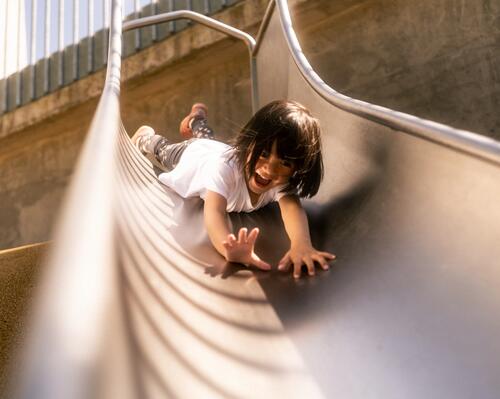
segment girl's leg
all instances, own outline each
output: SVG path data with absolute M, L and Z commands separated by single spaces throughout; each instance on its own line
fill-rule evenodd
M 206 105 L 202 103 L 195 103 L 192 107 L 190 114 L 185 117 L 182 121 L 179 128 L 181 136 L 185 138 L 201 138 L 214 139 L 214 132 L 208 125 L 207 119 L 208 109 Z
M 177 165 L 184 151 L 191 142 L 191 140 L 185 140 L 181 142 L 177 143 L 171 143 L 166 139 L 163 136 L 159 142 L 155 146 L 154 151 L 154 155 L 157 160 L 165 167 L 167 171 L 173 170 Z
M 152 128 L 148 126 L 141 126 L 132 137 L 132 141 L 144 155 L 149 154 L 153 155 L 157 161 L 169 171 L 175 168 L 184 150 L 190 142 L 190 139 L 179 143 L 171 143 L 164 137 L 156 134 Z
M 197 138 L 201 138 L 214 139 L 215 137 L 213 130 L 208 126 L 208 124 L 207 119 L 193 119 L 191 126 L 193 134 L 193 137 Z

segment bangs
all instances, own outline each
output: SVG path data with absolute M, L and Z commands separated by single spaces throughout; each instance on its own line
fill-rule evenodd
M 305 149 L 300 141 L 298 141 L 296 135 L 278 134 L 275 138 L 276 144 L 276 148 L 277 154 L 279 158 L 293 162 L 295 164 L 303 164 L 305 156 Z

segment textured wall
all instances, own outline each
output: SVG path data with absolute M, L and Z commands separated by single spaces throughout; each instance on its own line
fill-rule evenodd
M 0 311 L 2 316 L 0 320 L 0 397 L 6 397 L 7 382 L 10 369 L 16 366 L 14 350 L 18 348 L 23 338 L 23 330 L 25 331 L 26 323 L 25 318 L 30 305 L 41 270 L 40 264 L 49 245 L 45 243 L 10 250 L 0 251 Z
M 82 142 L 87 130 L 97 102 L 93 101 L 68 112 L 56 119 L 47 121 L 16 133 L 1 140 L 0 165 L 0 249 L 47 240 L 65 188 L 72 172 Z
M 146 124 L 173 141 L 180 141 L 179 128 L 180 121 L 190 110 L 193 102 L 205 102 L 209 109 L 209 121 L 221 139 L 228 139 L 251 115 L 251 104 L 248 53 L 244 45 L 230 41 L 224 41 L 207 49 L 191 54 L 180 63 L 151 75 L 135 79 L 126 83 L 122 90 L 121 108 L 123 121 L 128 133 L 132 134 L 140 126 Z
M 321 0 L 301 3 L 296 21 L 303 47 L 313 66 L 324 80 L 343 94 L 460 128 L 469 130 L 500 139 L 500 55 L 498 50 L 500 43 L 500 0 L 430 0 L 414 1 L 392 0 L 345 0 L 335 1 Z
M 96 106 L 104 76 L 100 71 L 63 89 L 15 111 L 0 117 L 0 249 L 48 240 L 57 213 Z M 223 39 L 223 35 L 201 26 L 195 26 L 126 59 L 123 63 L 122 111 L 124 124 L 130 132 L 141 125 L 148 124 L 175 140 L 180 138 L 177 133 L 180 120 L 189 110 L 193 101 L 203 101 L 208 104 L 211 121 L 222 139 L 227 138 L 251 113 L 251 106 L 248 51 L 243 43 L 230 39 Z M 240 26 L 254 35 L 265 10 L 267 0 L 239 3 L 216 16 L 234 26 Z

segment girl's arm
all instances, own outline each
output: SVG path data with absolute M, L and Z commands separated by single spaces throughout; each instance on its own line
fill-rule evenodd
M 255 254 L 254 249 L 255 242 L 259 233 L 258 228 L 254 228 L 248 235 L 246 228 L 241 228 L 237 238 L 231 232 L 228 216 L 226 211 L 227 201 L 223 196 L 215 192 L 208 191 L 205 199 L 204 210 L 204 218 L 205 224 L 210 240 L 215 248 L 227 261 L 240 263 L 248 265 L 253 265 L 264 270 L 268 270 L 272 267 L 267 263 L 263 261 Z
M 286 195 L 280 199 L 279 204 L 284 225 L 291 242 L 290 250 L 286 253 L 280 261 L 278 267 L 279 270 L 287 270 L 293 263 L 293 275 L 296 279 L 300 277 L 302 264 L 306 264 L 310 277 L 315 274 L 314 262 L 318 262 L 325 271 L 329 269 L 328 260 L 333 260 L 336 256 L 330 253 L 316 250 L 312 245 L 311 242 L 307 217 L 298 197 L 295 195 Z

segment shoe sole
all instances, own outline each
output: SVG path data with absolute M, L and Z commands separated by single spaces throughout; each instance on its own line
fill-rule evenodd
M 154 136 L 154 131 L 151 127 L 147 126 L 141 126 L 134 134 L 131 138 L 132 143 L 139 149 L 137 144 L 139 139 L 144 136 Z M 150 131 L 150 135 L 146 133 L 145 130 Z M 140 152 L 144 155 L 146 154 L 141 151 Z

